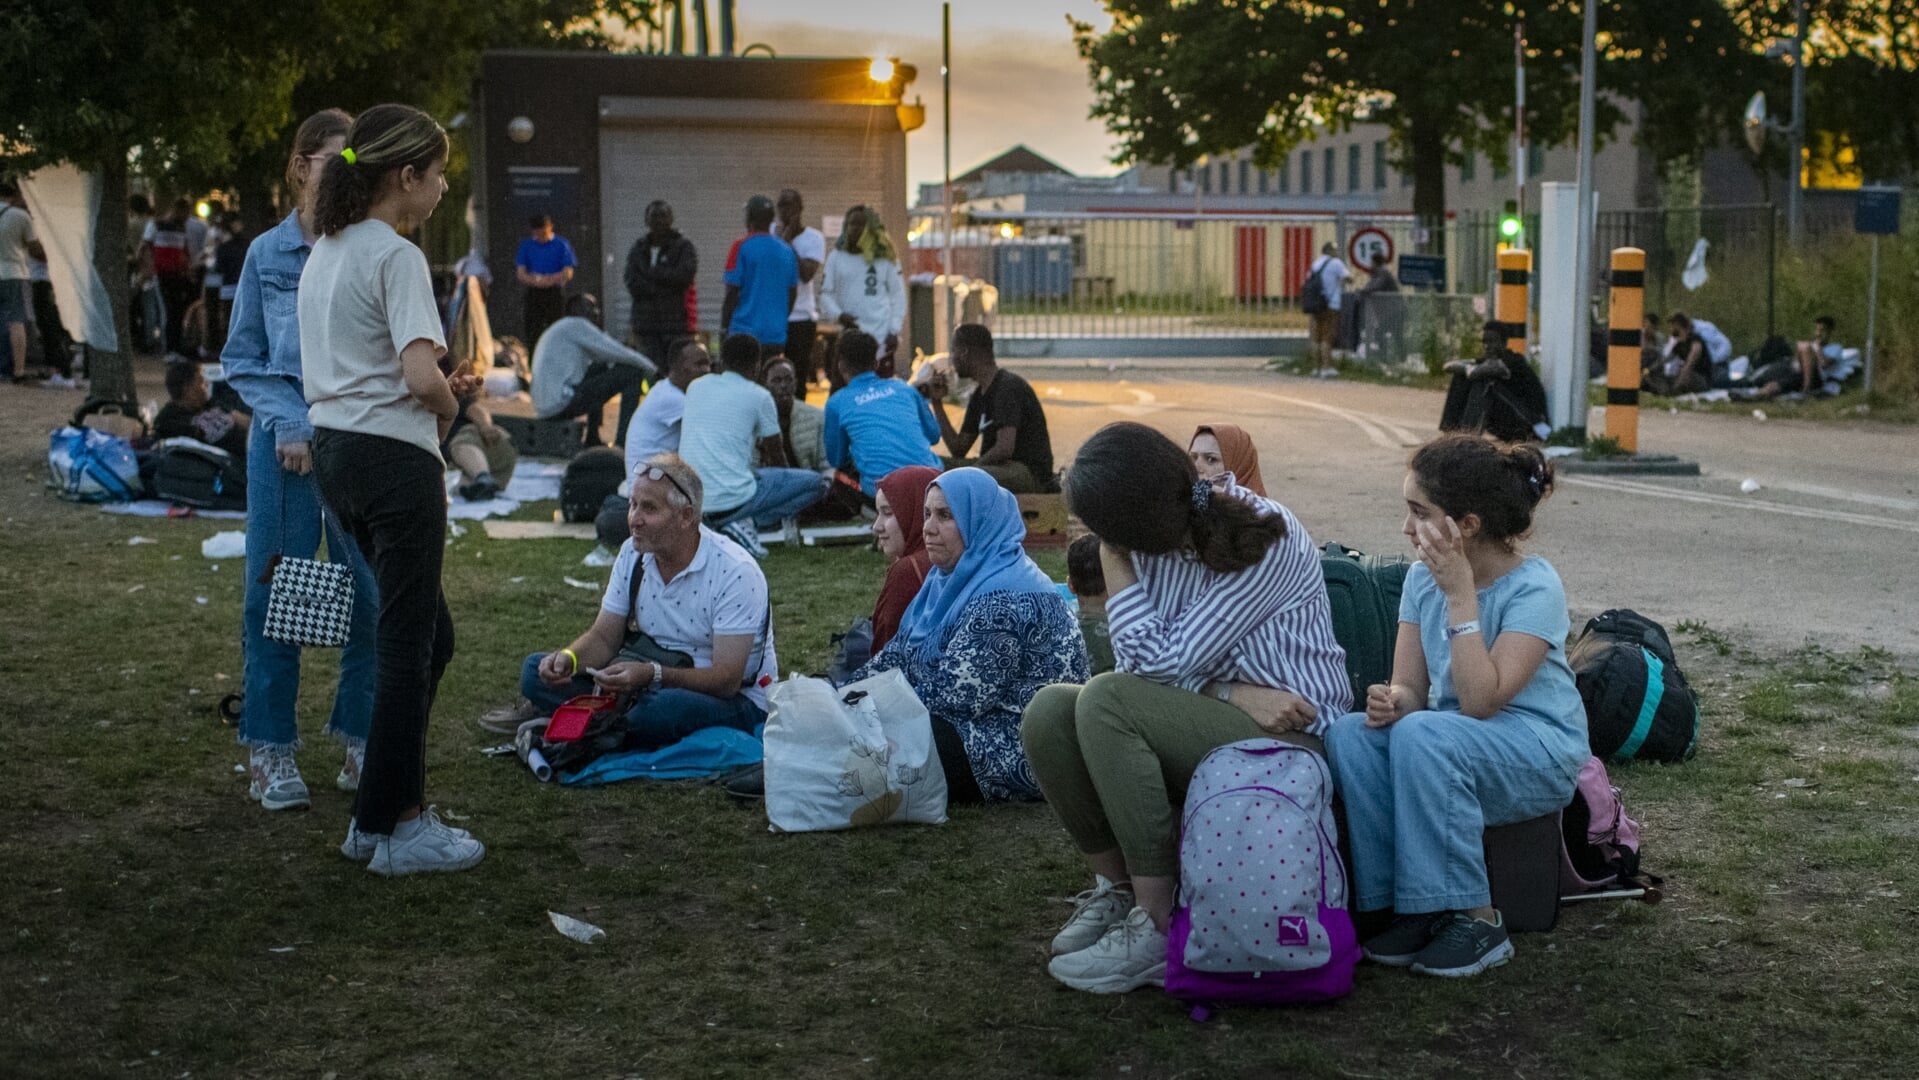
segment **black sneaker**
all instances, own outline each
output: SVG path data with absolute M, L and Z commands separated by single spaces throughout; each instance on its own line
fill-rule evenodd
M 1442 911 L 1399 916 L 1388 929 L 1369 939 L 1362 946 L 1362 953 L 1368 959 L 1381 965 L 1393 967 L 1407 967 L 1413 964 L 1419 953 L 1429 945 L 1451 912 Z
M 482 474 L 470 483 L 460 486 L 458 492 L 462 499 L 471 502 L 481 502 L 490 500 L 499 495 L 502 490 L 490 475 Z
M 1461 912 L 1454 912 L 1441 924 L 1433 941 L 1420 951 L 1412 964 L 1412 970 L 1419 973 L 1444 977 L 1467 977 L 1506 963 L 1513 957 L 1514 950 L 1500 914 L 1498 922 L 1490 924 Z

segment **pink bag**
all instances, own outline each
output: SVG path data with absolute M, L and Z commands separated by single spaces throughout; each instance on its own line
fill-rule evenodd
M 1581 768 L 1573 798 L 1562 816 L 1563 837 L 1560 893 L 1564 897 L 1626 884 L 1636 884 L 1640 859 L 1638 824 L 1624 812 L 1617 788 L 1612 785 L 1602 760 L 1592 756 Z

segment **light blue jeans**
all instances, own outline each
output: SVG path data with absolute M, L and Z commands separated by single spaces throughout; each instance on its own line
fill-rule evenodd
M 370 726 L 377 670 L 378 599 L 373 574 L 356 546 L 329 516 L 323 523 L 320 497 L 312 476 L 295 474 L 280 467 L 272 434 L 256 426 L 248 443 L 248 515 L 246 525 L 246 587 L 243 612 L 244 694 L 238 741 L 249 746 L 300 746 L 296 715 L 300 678 L 301 648 L 266 639 L 263 634 L 271 586 L 260 581 L 275 553 L 288 558 L 314 558 L 324 529 L 329 560 L 346 562 L 354 573 L 355 593 L 349 640 L 341 651 L 341 672 L 326 733 L 347 741 L 365 741 Z
M 1367 728 L 1363 712 L 1344 715 L 1331 725 L 1325 740 L 1336 783 L 1345 805 L 1354 870 L 1356 910 L 1393 909 L 1400 915 L 1470 909 L 1491 903 L 1482 847 L 1484 828 L 1527 820 L 1565 808 L 1571 798 L 1577 773 L 1549 752 L 1523 716 L 1505 711 L 1486 721 L 1456 713 L 1420 710 L 1383 729 Z
M 829 489 L 831 480 L 809 470 L 789 468 L 762 468 L 755 470 L 757 483 L 755 493 L 746 503 L 730 511 L 708 515 L 708 524 L 714 528 L 721 528 L 740 519 L 781 521 L 797 514 L 820 500 Z

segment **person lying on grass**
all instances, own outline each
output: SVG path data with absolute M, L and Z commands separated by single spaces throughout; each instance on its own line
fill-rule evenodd
M 1527 820 L 1565 807 L 1589 752 L 1584 709 L 1563 651 L 1570 625 L 1563 586 L 1550 564 L 1517 548 L 1530 529 L 1535 508 L 1553 490 L 1553 468 L 1536 445 L 1498 443 L 1481 435 L 1444 435 L 1415 452 L 1402 488 L 1407 512 L 1403 528 L 1419 556 L 1404 582 L 1392 682 L 1369 687 L 1364 710 L 1337 719 L 1326 737 L 1337 786 L 1345 801 L 1358 911 L 1394 910 L 1398 917 L 1387 930 L 1363 943 L 1363 954 L 1373 962 L 1437 976 L 1469 976 L 1507 962 L 1514 953 L 1500 913 L 1492 907 L 1482 847 L 1484 828 Z
M 517 705 L 488 713 L 478 721 L 485 730 L 510 735 L 524 722 L 544 718 L 573 696 L 596 693 L 632 695 L 626 749 L 650 750 L 669 745 L 699 730 L 720 725 L 751 733 L 766 719 L 766 689 L 778 674 L 766 580 L 756 561 L 731 540 L 701 524 L 703 485 L 699 474 L 677 455 L 664 454 L 647 461 L 632 478 L 628 517 L 631 537 L 622 545 L 595 622 L 567 647 L 526 657 L 520 680 L 522 699 Z
M 1076 897 L 1076 911 L 1053 941 L 1049 973 L 1071 988 L 1114 994 L 1164 982 L 1168 926 L 1178 882 L 1177 810 L 1199 761 L 1219 746 L 1247 739 L 1278 738 L 1318 751 L 1325 720 L 1348 709 L 1352 695 L 1316 549 L 1305 529 L 1286 508 L 1227 481 L 1202 481 L 1187 450 L 1143 424 L 1119 423 L 1098 430 L 1080 450 L 1064 484 L 1071 509 L 1100 540 L 1110 642 L 1118 669 L 1080 686 L 1046 686 L 1027 706 L 1020 735 L 1041 788 L 1095 875 L 1094 887 Z

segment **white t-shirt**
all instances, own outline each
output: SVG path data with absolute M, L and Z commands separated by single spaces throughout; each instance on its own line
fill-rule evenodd
M 1342 308 L 1344 283 L 1349 270 L 1342 261 L 1333 256 L 1321 255 L 1312 267 L 1311 272 L 1319 274 L 1328 305 L 1329 311 L 1338 311 Z
M 755 445 L 758 439 L 781 435 L 776 406 L 769 391 L 732 371 L 703 376 L 693 381 L 686 392 L 679 453 L 697 471 L 704 485 L 703 511 L 707 514 L 734 510 L 748 503 L 758 488 L 753 466 Z
M 408 392 L 399 354 L 417 340 L 431 341 L 437 354 L 445 353 L 445 342 L 425 254 L 383 222 L 368 219 L 315 242 L 301 277 L 298 300 L 304 390 L 313 427 L 379 435 L 416 445 L 440 458 L 436 416 Z
M 701 525 L 699 547 L 689 565 L 669 583 L 662 580 L 653 554 L 638 555 L 630 538 L 621 546 L 602 604 L 602 610 L 631 622 L 628 599 L 635 562 L 643 566 L 638 598 L 638 627 L 663 647 L 692 655 L 696 669 L 713 665 L 713 639 L 719 636 L 754 636 L 754 646 L 747 663 L 747 684 L 739 691 L 763 710 L 766 706 L 766 689 L 778 676 L 766 580 L 757 562 L 733 541 Z
M 26 210 L 0 202 L 0 280 L 28 280 L 30 272 L 27 244 L 37 239 L 30 214 Z
M 669 380 L 661 380 L 651 387 L 635 411 L 625 435 L 626 478 L 619 489 L 622 495 L 630 494 L 631 478 L 641 463 L 661 454 L 679 452 L 682 422 L 687 394 Z
M 797 290 L 789 321 L 818 321 L 818 295 L 824 275 L 824 264 L 826 257 L 826 244 L 824 236 L 818 229 L 807 227 L 790 243 L 799 261 L 812 260 L 821 264 L 810 281 L 802 281 Z

